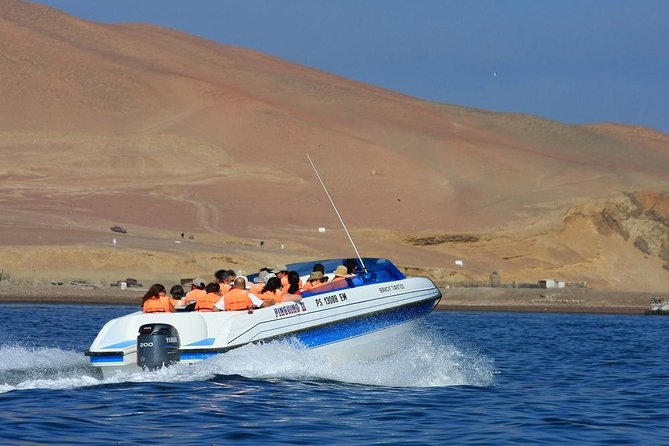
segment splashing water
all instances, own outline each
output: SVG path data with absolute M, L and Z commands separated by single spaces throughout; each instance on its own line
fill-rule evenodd
M 248 345 L 193 365 L 179 364 L 153 372 L 123 373 L 102 380 L 99 371 L 89 365 L 83 353 L 52 348 L 30 348 L 14 345 L 0 346 L 0 393 L 15 390 L 43 388 L 50 389 L 65 389 L 105 384 L 115 384 L 131 382 L 164 382 L 207 381 L 221 375 L 238 375 L 253 379 L 281 379 L 342 382 L 366 385 L 394 387 L 489 386 L 494 382 L 494 361 L 472 348 L 459 347 L 428 331 L 408 335 L 390 355 L 372 360 L 333 361 L 318 350 L 309 350 L 294 342 L 286 341 L 257 345 Z

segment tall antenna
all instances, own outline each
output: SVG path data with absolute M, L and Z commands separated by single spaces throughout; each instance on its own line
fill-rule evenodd
M 306 155 L 310 163 L 328 198 L 340 221 L 342 226 L 345 231 L 356 254 L 358 258 L 365 273 L 367 272 L 366 267 L 357 249 L 343 220 L 322 179 L 313 162 L 308 153 Z

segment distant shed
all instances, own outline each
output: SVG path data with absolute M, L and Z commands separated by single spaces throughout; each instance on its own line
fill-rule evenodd
M 540 288 L 564 288 L 565 286 L 565 282 L 563 281 L 558 281 L 554 279 L 544 279 L 538 281 L 539 287 Z

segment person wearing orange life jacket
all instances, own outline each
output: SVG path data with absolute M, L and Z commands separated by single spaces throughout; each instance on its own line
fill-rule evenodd
M 220 311 L 215 305 L 221 298 L 220 290 L 220 286 L 217 282 L 212 282 L 207 284 L 205 288 L 206 294 L 203 296 L 198 296 L 195 304 L 194 311 L 209 312 Z
M 272 305 L 276 303 L 282 302 L 282 297 L 284 293 L 281 287 L 281 281 L 278 277 L 274 276 L 269 278 L 262 289 L 258 295 L 258 297 L 264 301 L 264 307 Z
M 270 272 L 274 274 L 281 280 L 281 284 L 282 288 L 287 287 L 288 283 L 288 277 L 287 279 L 288 272 L 287 267 L 284 265 L 280 265 L 271 269 Z
M 185 296 L 183 300 L 183 304 L 186 305 L 196 301 L 198 297 L 202 297 L 206 294 L 205 287 L 206 285 L 204 280 L 200 278 L 196 278 L 191 285 L 191 290 Z
M 175 310 L 166 294 L 166 288 L 161 284 L 154 284 L 148 289 L 143 298 L 142 308 L 145 313 L 168 312 L 174 312 Z
M 301 294 L 288 293 L 283 291 L 281 287 L 281 280 L 277 277 L 270 277 L 267 282 L 261 293 L 258 297 L 262 299 L 265 303 L 263 307 L 269 306 L 275 303 L 290 302 L 288 301 L 298 302 L 302 299 Z
M 334 278 L 333 276 L 332 282 L 347 279 L 345 278 L 349 276 L 347 267 L 343 265 L 339 265 L 336 269 L 334 273 Z
M 328 280 L 327 276 L 325 276 L 325 270 L 324 265 L 320 263 L 315 263 L 312 269 L 312 274 L 315 273 L 320 272 L 322 275 L 318 282 L 312 282 L 311 279 L 307 279 L 307 283 L 302 287 L 303 291 L 307 291 L 311 289 L 313 284 L 320 285 Z
M 257 296 L 260 294 L 266 283 L 268 279 L 275 276 L 275 274 L 270 272 L 270 268 L 262 268 L 257 275 L 253 280 L 253 284 L 249 288 L 251 293 L 255 294 Z
M 232 287 L 232 283 L 236 277 L 236 274 L 231 270 L 217 270 L 214 275 L 216 279 L 220 286 L 221 295 L 225 295 Z
M 288 280 L 288 288 L 284 290 L 285 293 L 302 296 L 303 288 L 303 284 L 299 274 L 297 271 L 290 271 L 287 276 Z
M 299 302 L 302 298 L 302 289 L 301 291 L 302 283 L 298 271 L 290 271 L 287 276 L 289 284 L 288 288 L 284 292 L 281 298 L 281 302 L 286 302 L 290 301 L 295 302 Z
M 313 271 L 307 280 L 307 284 L 303 287 L 302 291 L 309 291 L 314 289 L 322 285 L 327 282 L 328 278 L 320 271 Z
M 247 310 L 256 307 L 261 307 L 265 302 L 246 289 L 246 281 L 244 277 L 238 276 L 233 283 L 233 288 L 214 305 L 220 310 L 233 311 Z

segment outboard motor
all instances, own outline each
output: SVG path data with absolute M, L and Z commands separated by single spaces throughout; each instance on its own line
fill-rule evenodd
M 180 358 L 179 348 L 180 342 L 178 332 L 176 328 L 170 325 L 157 323 L 142 325 L 139 329 L 139 334 L 137 338 L 137 365 L 142 368 L 148 368 L 150 371 L 179 362 Z

